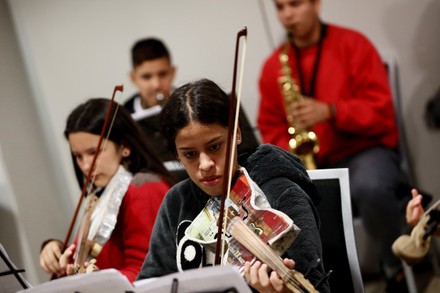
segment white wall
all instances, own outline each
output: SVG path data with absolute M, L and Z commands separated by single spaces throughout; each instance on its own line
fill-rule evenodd
M 72 213 L 63 189 L 65 185 L 62 181 L 65 176 L 56 176 L 63 173 L 53 161 L 60 159 L 50 140 L 44 139 L 45 128 L 36 110 L 37 101 L 33 98 L 33 92 L 30 87 L 23 61 L 19 53 L 19 48 L 6 1 L 0 0 L 0 175 L 0 241 L 18 267 L 26 269 L 25 275 L 33 284 L 48 279 L 38 267 L 38 255 L 42 241 L 51 237 L 57 237 L 64 238 L 67 226 Z
M 258 100 L 257 81 L 262 62 L 272 49 L 271 40 L 278 44 L 283 38 L 283 30 L 277 21 L 271 0 L 225 0 L 221 1 L 207 0 L 133 0 L 129 1 L 107 0 L 70 1 L 66 0 L 7 0 L 28 75 L 31 93 L 36 105 L 33 109 L 37 112 L 45 143 L 50 151 L 51 171 L 56 170 L 58 184 L 66 187 L 66 198 L 73 204 L 79 193 L 71 165 L 67 145 L 62 136 L 65 120 L 69 112 L 80 102 L 92 96 L 110 96 L 115 85 L 123 83 L 125 87 L 125 98 L 135 91 L 129 80 L 130 62 L 129 50 L 135 40 L 149 36 L 155 36 L 164 40 L 172 52 L 174 63 L 178 66 L 177 85 L 202 77 L 208 77 L 220 83 L 226 91 L 231 89 L 233 58 L 236 33 L 244 26 L 248 26 L 248 45 L 243 92 L 243 105 L 251 120 L 255 123 Z M 440 84 L 440 40 L 437 30 L 440 26 L 440 1 L 436 0 L 322 0 L 322 14 L 324 20 L 352 27 L 366 34 L 383 53 L 393 54 L 398 60 L 405 127 L 407 131 L 411 156 L 417 181 L 421 188 L 438 196 L 440 192 L 440 181 L 437 174 L 440 164 L 440 158 L 437 154 L 440 144 L 440 133 L 427 132 L 422 116 L 426 101 Z M 271 36 L 267 34 L 260 5 L 268 16 Z
M 212 78 L 219 83 L 227 90 L 231 88 L 233 59 L 236 33 L 244 26 L 248 26 L 249 34 L 243 97 L 249 117 L 254 120 L 258 98 L 256 82 L 261 62 L 269 50 L 256 1 L 210 1 L 202 0 L 180 1 L 165 0 L 157 1 L 74 1 L 42 0 L 38 1 L 16 0 L 10 2 L 23 52 L 27 59 L 27 64 L 37 101 L 44 109 L 44 113 L 39 113 L 51 128 L 52 141 L 61 151 L 61 168 L 70 171 L 66 175 L 73 180 L 69 187 L 70 193 L 77 191 L 77 184 L 73 179 L 67 147 L 62 135 L 65 120 L 69 112 L 80 102 L 91 96 L 110 96 L 114 85 L 123 83 L 125 87 L 125 98 L 135 91 L 129 79 L 130 63 L 130 48 L 137 39 L 149 36 L 157 36 L 164 40 L 172 52 L 174 61 L 178 68 L 176 85 L 202 77 Z

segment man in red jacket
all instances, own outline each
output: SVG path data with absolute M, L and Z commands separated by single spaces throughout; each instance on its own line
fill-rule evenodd
M 316 156 L 316 163 L 319 168 L 349 168 L 351 192 L 354 204 L 369 234 L 379 243 L 382 268 L 388 281 L 388 289 L 391 293 L 403 275 L 400 262 L 392 253 L 391 246 L 393 242 L 400 234 L 403 212 L 395 195 L 400 176 L 399 157 L 397 152 L 398 132 L 395 122 L 392 98 L 385 67 L 377 51 L 367 38 L 358 32 L 330 24 L 323 23 L 319 18 L 320 0 L 274 0 L 279 20 L 288 32 L 289 41 L 284 43 L 271 54 L 265 62 L 260 77 L 259 86 L 261 98 L 258 116 L 258 125 L 264 142 L 277 145 L 285 149 L 289 149 L 289 140 L 293 137 L 288 133 L 289 123 L 287 117 L 289 116 L 296 129 L 312 130 L 318 136 L 320 149 Z M 304 99 L 286 106 L 280 84 L 280 79 L 285 73 L 279 57 L 284 51 L 289 58 L 288 65 Z

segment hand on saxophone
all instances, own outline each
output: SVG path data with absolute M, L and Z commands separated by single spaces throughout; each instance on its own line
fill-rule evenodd
M 317 124 L 325 121 L 331 118 L 331 114 L 330 105 L 326 103 L 318 101 L 312 98 L 305 97 L 304 99 L 300 100 L 289 105 L 288 110 L 289 114 L 291 117 L 295 128 L 302 130 L 309 129 L 313 127 Z

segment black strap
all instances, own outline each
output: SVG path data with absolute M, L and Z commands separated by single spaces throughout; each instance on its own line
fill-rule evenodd
M 321 53 L 323 45 L 323 40 L 327 33 L 327 25 L 321 22 L 321 32 L 320 37 L 318 43 L 318 49 L 314 64 L 310 86 L 311 87 L 307 90 L 305 86 L 304 78 L 300 62 L 301 57 L 300 54 L 300 49 L 292 41 L 292 45 L 294 49 L 298 74 L 299 75 L 301 90 L 302 94 L 311 97 L 315 97 L 315 89 L 316 81 L 321 59 Z

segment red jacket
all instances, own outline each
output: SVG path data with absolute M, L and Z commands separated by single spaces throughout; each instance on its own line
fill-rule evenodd
M 149 248 L 150 239 L 154 224 L 159 208 L 166 193 L 170 187 L 164 182 L 158 181 L 156 182 L 147 182 L 139 186 L 130 184 L 120 206 L 116 225 L 108 241 L 107 241 L 96 259 L 96 264 L 100 270 L 104 269 L 113 268 L 118 270 L 132 282 L 134 282 L 142 266 Z
M 395 121 L 393 103 L 385 66 L 376 50 L 366 37 L 355 31 L 328 24 L 327 34 L 323 41 L 320 63 L 315 88 L 315 98 L 320 101 L 334 104 L 336 108 L 336 118 L 316 125 L 313 129 L 320 141 L 320 150 L 317 155 L 318 163 L 331 163 L 367 148 L 379 145 L 396 148 L 398 141 L 398 133 Z M 284 43 L 265 61 L 260 77 L 259 86 L 261 98 L 258 116 L 258 126 L 264 142 L 274 144 L 288 150 L 288 143 L 290 136 L 287 131 L 288 124 L 278 78 L 281 74 L 281 67 L 279 55 Z M 318 45 L 301 49 L 301 65 L 303 73 L 305 86 L 309 88 Z M 299 85 L 299 78 L 294 50 L 290 49 L 289 56 L 293 76 Z
M 150 182 L 138 186 L 130 185 L 125 195 L 119 211 L 117 223 L 110 238 L 106 243 L 98 256 L 96 265 L 101 269 L 110 268 L 114 268 L 118 270 L 132 282 L 134 282 L 140 270 L 149 249 L 149 243 L 154 224 L 159 208 L 164 197 L 169 188 L 168 184 L 161 182 Z

